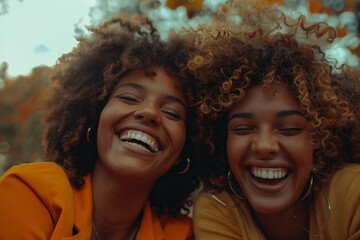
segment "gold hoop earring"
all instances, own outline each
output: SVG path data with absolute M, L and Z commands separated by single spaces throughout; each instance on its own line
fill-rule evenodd
M 90 144 L 91 143 L 90 136 L 91 131 L 91 127 L 90 126 L 87 130 L 86 137 L 87 142 Z
M 190 160 L 191 159 L 187 158 L 186 159 L 187 164 L 184 170 L 179 171 L 175 171 L 174 170 L 175 174 L 180 175 L 185 174 L 183 173 L 187 172 L 190 167 Z
M 311 232 L 310 229 L 308 229 L 303 226 L 296 223 L 296 220 L 297 216 L 295 215 L 293 215 L 293 219 L 294 223 L 300 227 L 305 231 L 311 235 L 316 237 L 320 235 L 323 231 L 328 223 L 330 217 L 331 211 L 331 204 L 329 199 L 325 192 L 322 189 L 321 191 L 327 202 L 327 205 L 328 209 L 327 214 L 325 218 L 324 223 L 320 228 L 320 230 L 316 233 Z
M 246 198 L 244 195 L 237 193 L 232 185 L 231 180 L 231 168 L 228 172 L 228 184 L 230 188 L 234 195 L 240 199 L 245 200 Z
M 242 204 L 242 198 L 241 200 L 237 202 L 232 205 L 229 205 L 223 201 L 219 198 L 216 196 L 219 194 L 214 194 L 209 191 L 211 190 L 207 190 L 208 194 L 210 194 L 211 197 L 219 203 L 225 207 L 230 209 L 233 208 L 237 207 L 241 202 Z
M 309 195 L 311 192 L 312 187 L 313 183 L 313 174 L 311 173 L 309 186 L 306 192 L 302 198 L 301 197 L 301 201 L 305 200 Z

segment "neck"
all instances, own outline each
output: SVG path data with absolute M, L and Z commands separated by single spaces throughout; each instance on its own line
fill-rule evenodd
M 255 218 L 260 228 L 263 232 L 267 239 L 272 240 L 274 239 L 279 240 L 292 239 L 297 240 L 301 240 L 308 239 L 308 233 L 304 231 L 301 227 L 302 226 L 308 229 L 309 227 L 309 209 L 307 205 L 302 202 L 298 202 L 296 205 L 282 212 L 278 212 L 273 214 L 263 214 L 253 211 L 254 218 Z M 296 224 L 293 218 L 296 214 Z
M 93 215 L 92 219 L 101 238 L 102 239 L 128 239 L 132 234 L 136 227 L 137 221 L 141 221 L 141 214 L 150 192 L 153 186 L 153 184 L 146 183 L 134 180 L 122 179 L 113 175 L 106 171 L 101 166 L 97 165 L 95 166 L 92 176 L 93 202 Z

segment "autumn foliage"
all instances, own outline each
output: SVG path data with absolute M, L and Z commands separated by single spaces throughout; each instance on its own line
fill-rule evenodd
M 43 123 L 41 117 L 41 108 L 47 93 L 47 88 L 51 71 L 51 68 L 45 67 L 34 68 L 30 76 L 21 76 L 16 79 L 5 79 L 5 85 L 0 91 L 0 143 L 5 143 L 11 148 L 3 150 L 0 147 L 0 151 L 2 162 L 0 159 L 0 167 L 6 168 L 18 163 L 36 161 L 40 159 L 42 154 L 41 143 L 41 134 L 43 127 Z

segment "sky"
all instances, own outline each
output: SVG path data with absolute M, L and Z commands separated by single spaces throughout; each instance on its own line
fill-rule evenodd
M 75 23 L 82 26 L 89 25 L 90 21 L 89 16 L 89 8 L 94 5 L 96 0 L 27 0 L 19 1 L 11 0 L 9 3 L 8 13 L 0 16 L 0 63 L 5 61 L 9 64 L 8 73 L 9 77 L 14 77 L 20 75 L 28 75 L 33 67 L 41 65 L 52 66 L 63 53 L 68 52 L 76 45 L 75 32 Z
M 5 0 L 8 13 L 0 15 L 0 64 L 3 62 L 8 62 L 7 77 L 14 78 L 20 75 L 29 75 L 34 67 L 42 65 L 53 66 L 58 58 L 64 53 L 70 52 L 76 44 L 75 33 L 75 24 L 80 30 L 85 30 L 85 26 L 97 24 L 122 8 L 134 7 L 139 0 L 109 0 L 105 1 L 99 0 Z M 179 8 L 175 11 L 165 7 L 165 0 L 160 0 L 161 7 L 153 11 L 152 15 L 156 18 L 163 18 L 168 19 L 162 23 L 170 26 L 162 26 L 165 28 L 178 24 L 187 17 L 185 8 Z M 224 0 L 204 0 L 204 4 L 215 6 L 220 2 L 224 2 Z M 0 0 L 0 4 L 5 1 L 4 0 Z

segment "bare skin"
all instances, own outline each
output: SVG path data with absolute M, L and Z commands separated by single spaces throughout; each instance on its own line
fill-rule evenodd
M 250 204 L 253 215 L 267 239 L 307 239 L 309 235 L 300 227 L 303 226 L 308 229 L 309 221 L 309 209 L 304 201 L 299 200 L 308 180 L 313 164 L 313 147 L 311 143 L 310 131 L 306 120 L 301 111 L 299 104 L 288 88 L 284 87 L 274 94 L 263 92 L 261 86 L 253 86 L 248 89 L 244 99 L 234 105 L 229 115 L 227 149 L 230 166 L 233 173 Z M 296 223 L 292 220 L 295 214 L 297 216 Z
M 158 178 L 167 172 L 176 163 L 185 142 L 186 118 L 186 100 L 182 92 L 176 85 L 176 81 L 163 70 L 158 68 L 156 77 L 149 77 L 140 72 L 132 72 L 120 80 L 101 114 L 97 133 L 99 158 L 95 166 L 92 177 L 93 195 L 93 220 L 100 239 L 130 239 L 138 222 L 141 218 L 142 211 L 152 189 Z M 91 239 L 97 239 L 94 230 Z
M 294 208 L 286 211 L 277 215 L 269 215 L 265 214 L 253 213 L 254 217 L 263 231 L 267 239 L 286 240 L 290 239 L 297 240 L 305 240 L 309 238 L 308 233 L 298 226 L 303 226 L 307 229 L 309 229 L 309 209 L 305 206 L 304 206 L 303 202 L 299 202 Z M 294 224 L 293 217 L 296 212 L 296 224 Z
M 154 183 L 145 184 L 142 182 L 130 181 L 127 179 L 118 179 L 111 182 L 106 175 L 108 173 L 100 168 L 94 168 L 96 169 L 93 174 L 93 179 L 100 179 L 97 181 L 93 181 L 93 220 L 96 226 L 97 231 L 101 234 L 101 239 L 128 239 L 133 233 L 145 203 Z M 92 239 L 97 239 L 93 232 Z

